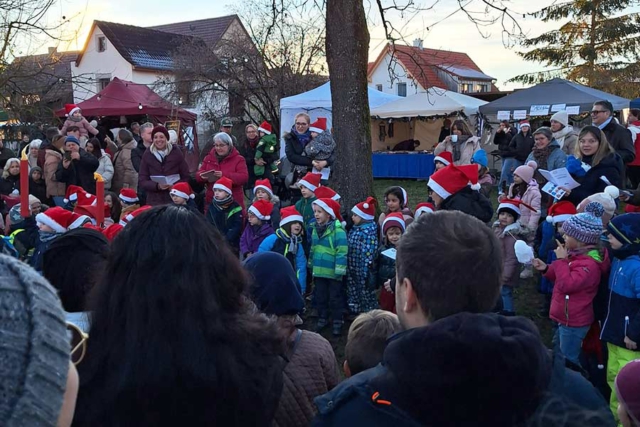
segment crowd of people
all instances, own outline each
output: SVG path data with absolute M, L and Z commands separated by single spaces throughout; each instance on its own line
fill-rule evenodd
M 190 174 L 179 145 L 163 126 L 147 123 L 118 131 L 115 143 L 47 129 L 47 140 L 30 145 L 29 216 L 23 216 L 18 202 L 20 164 L 7 158 L 2 184 L 5 220 L 0 270 L 0 335 L 5 344 L 0 351 L 4 393 L 0 394 L 0 420 L 7 425 L 115 426 L 120 425 L 366 425 L 513 426 L 520 425 L 587 426 L 640 426 L 640 255 L 640 214 L 617 214 L 619 204 L 640 205 L 640 190 L 624 191 L 622 164 L 634 161 L 620 141 L 615 147 L 606 130 L 613 121 L 602 120 L 575 133 L 562 115 L 554 115 L 551 127 L 534 130 L 525 122 L 517 134 L 504 123 L 496 138 L 509 139 L 511 181 L 500 194 L 497 210 L 489 198 L 496 184 L 489 175 L 486 155 L 464 121 L 456 119 L 436 151 L 436 172 L 429 177 L 424 199 L 411 209 L 407 192 L 400 184 L 389 187 L 380 201 L 372 196 L 346 207 L 326 178 L 335 159 L 335 141 L 325 122 L 301 113 L 282 141 L 293 168 L 288 186 L 294 190 L 295 203 L 284 204 L 273 191 L 280 163 L 270 124 L 247 125 L 243 143 L 233 139 L 229 120 L 211 140 L 194 176 Z M 536 325 L 518 314 L 514 291 L 523 279 L 534 277 L 548 299 L 541 312 L 555 327 L 553 350 L 546 349 Z M 539 168 L 566 167 L 581 185 L 560 199 L 542 196 Z M 319 332 L 340 336 L 350 321 L 344 359 L 339 365 L 330 343 Z M 95 195 L 97 170 L 106 184 L 103 210 Z M 78 132 L 72 123 L 84 123 L 80 111 L 69 111 L 75 117 L 65 131 Z M 592 116 L 605 115 L 607 105 L 596 102 Z M 314 312 L 318 317 L 312 332 L 307 322 Z M 203 193 L 203 205 L 195 203 L 198 192 Z

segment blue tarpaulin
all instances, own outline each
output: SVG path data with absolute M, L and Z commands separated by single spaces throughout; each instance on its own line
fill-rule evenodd
M 630 108 L 633 108 L 640 109 L 640 98 L 637 98 L 630 101 Z
M 433 154 L 416 153 L 412 154 L 396 153 L 398 154 L 377 153 L 373 153 L 372 157 L 373 169 L 373 178 L 399 178 L 428 179 L 435 169 Z

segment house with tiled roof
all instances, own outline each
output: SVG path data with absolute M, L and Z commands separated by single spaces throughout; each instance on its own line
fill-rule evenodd
M 472 59 L 465 53 L 427 48 L 423 47 L 423 41 L 417 38 L 412 46 L 389 44 L 385 47 L 374 61 L 368 64 L 368 75 L 369 85 L 383 92 L 403 96 L 409 95 L 424 91 L 431 87 L 437 87 L 460 93 L 473 95 L 481 93 L 498 92 L 494 78 L 484 73 Z

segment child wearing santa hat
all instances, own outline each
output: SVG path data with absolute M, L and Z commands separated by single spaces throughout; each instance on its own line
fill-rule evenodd
M 387 216 L 382 225 L 383 239 L 374 256 L 370 274 L 370 285 L 376 289 L 380 288 L 379 302 L 380 308 L 387 311 L 396 312 L 395 303 L 395 288 L 396 283 L 395 279 L 396 275 L 395 270 L 395 251 L 406 229 L 406 223 L 402 214 L 398 212 L 392 212 Z
M 347 304 L 351 314 L 359 314 L 375 309 L 378 305 L 375 289 L 369 282 L 369 273 L 378 245 L 378 233 L 375 221 L 375 208 L 377 201 L 372 197 L 368 197 L 365 201 L 357 204 L 351 209 L 353 226 L 348 233 L 348 244 L 347 295 Z
M 231 179 L 223 176 L 216 181 L 213 186 L 214 197 L 208 208 L 206 215 L 208 222 L 214 226 L 225 238 L 233 250 L 237 255 L 239 248 L 239 243 L 242 230 L 242 209 L 238 203 L 233 200 L 232 193 L 233 183 Z
M 438 155 L 434 157 L 435 172 L 436 171 L 437 171 L 444 168 L 449 165 L 453 163 L 453 158 L 451 152 L 445 151 L 443 151 Z
M 333 334 L 337 336 L 341 335 L 343 322 L 342 316 L 344 307 L 342 281 L 347 271 L 347 262 L 348 246 L 347 237 L 342 224 L 342 218 L 340 212 L 340 205 L 333 199 L 326 198 L 314 200 L 313 205 L 314 216 L 316 221 L 313 228 L 311 249 L 308 263 L 311 267 L 315 285 L 315 299 L 319 317 L 317 327 L 317 331 L 324 329 L 328 324 L 330 311 L 333 322 Z
M 129 188 L 123 188 L 120 192 L 118 197 L 122 205 L 121 218 L 134 211 L 140 208 L 140 201 L 137 193 L 135 189 Z
M 330 167 L 333 161 L 336 144 L 331 134 L 327 128 L 327 118 L 320 117 L 315 122 L 311 123 L 309 129 L 311 136 L 311 141 L 304 147 L 304 155 L 309 158 L 313 159 L 313 164 L 314 172 L 320 172 L 325 168 Z
M 385 204 L 386 206 L 386 211 L 379 216 L 378 223 L 381 231 L 380 238 L 384 238 L 383 225 L 385 218 L 391 213 L 401 213 L 407 226 L 413 221 L 413 212 L 408 207 L 408 195 L 405 189 L 399 186 L 393 186 L 386 189 L 384 193 Z
M 29 263 L 36 271 L 42 272 L 42 256 L 54 240 L 63 234 L 68 231 L 70 225 L 73 221 L 73 213 L 61 207 L 54 207 L 36 215 L 36 220 L 39 230 L 34 252 Z
M 178 182 L 172 186 L 170 192 L 170 196 L 172 200 L 174 205 L 180 207 L 184 207 L 194 212 L 199 212 L 196 206 L 194 201 L 195 195 L 190 185 L 186 182 Z
M 83 137 L 85 143 L 88 139 L 90 133 L 93 136 L 98 136 L 99 131 L 86 120 L 83 116 L 80 107 L 74 104 L 66 104 L 65 107 L 66 117 L 67 117 L 60 132 L 61 135 L 66 135 L 67 128 L 73 126 L 78 126 L 81 140 Z
M 307 173 L 298 183 L 302 198 L 295 203 L 295 208 L 303 216 L 303 223 L 307 238 L 305 240 L 305 252 L 309 254 L 312 232 L 312 226 L 315 221 L 312 204 L 317 198 L 314 193 L 316 189 L 320 187 L 321 174 Z
M 525 240 L 527 233 L 518 221 L 521 214 L 520 205 L 520 201 L 513 199 L 504 199 L 500 204 L 497 211 L 498 215 L 498 220 L 494 222 L 493 227 L 494 233 L 499 240 L 501 247 L 503 267 L 501 294 L 503 310 L 503 314 L 512 316 L 515 315 L 515 310 L 513 298 L 513 289 L 519 284 L 519 265 L 515 251 L 515 242 L 518 240 Z
M 254 159 L 255 160 L 254 173 L 257 178 L 261 178 L 265 175 L 266 165 L 274 176 L 278 171 L 278 164 L 279 162 L 277 150 L 277 139 L 274 133 L 272 135 L 272 127 L 268 122 L 264 121 L 258 128 L 258 132 L 260 139 L 256 148 Z
M 274 233 L 271 223 L 271 213 L 273 209 L 273 205 L 269 202 L 264 200 L 258 200 L 250 206 L 247 213 L 248 217 L 248 224 L 243 233 L 240 240 L 240 255 L 245 259 L 249 257 L 258 251 L 260 245 L 266 237 Z
M 272 227 L 276 230 L 279 226 L 280 220 L 280 207 L 281 205 L 279 197 L 274 194 L 270 181 L 267 178 L 262 180 L 256 180 L 253 190 L 254 197 L 253 199 L 253 203 L 259 200 L 264 200 L 270 202 L 273 207 L 271 218 Z
M 483 222 L 489 224 L 493 216 L 493 210 L 490 201 L 478 191 L 481 187 L 478 183 L 478 167 L 475 165 L 467 165 L 457 166 L 452 164 L 436 172 L 429 179 L 428 186 L 432 191 L 431 196 L 437 209 L 440 210 L 457 210 L 477 218 Z
M 416 219 L 421 215 L 427 213 L 434 213 L 436 209 L 433 203 L 425 202 L 421 203 L 419 203 L 416 207 L 415 215 L 415 219 Z
M 296 272 L 302 295 L 306 292 L 307 272 L 307 259 L 303 244 L 304 234 L 303 218 L 293 205 L 281 209 L 281 219 L 279 223 L 279 228 L 272 234 L 265 238 L 258 248 L 258 252 L 264 252 L 271 251 L 279 253 L 287 258 Z

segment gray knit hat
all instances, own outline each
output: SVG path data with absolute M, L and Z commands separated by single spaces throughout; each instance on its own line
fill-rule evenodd
M 599 202 L 589 202 L 585 208 L 585 212 L 571 216 L 562 226 L 564 233 L 580 242 L 587 244 L 594 244 L 598 243 L 600 237 L 604 230 L 602 219 L 604 212 L 604 208 Z
M 67 336 L 63 310 L 55 291 L 44 279 L 28 266 L 13 258 L 0 255 L 0 425 L 9 426 L 56 426 L 63 401 L 70 360 L 70 345 Z

